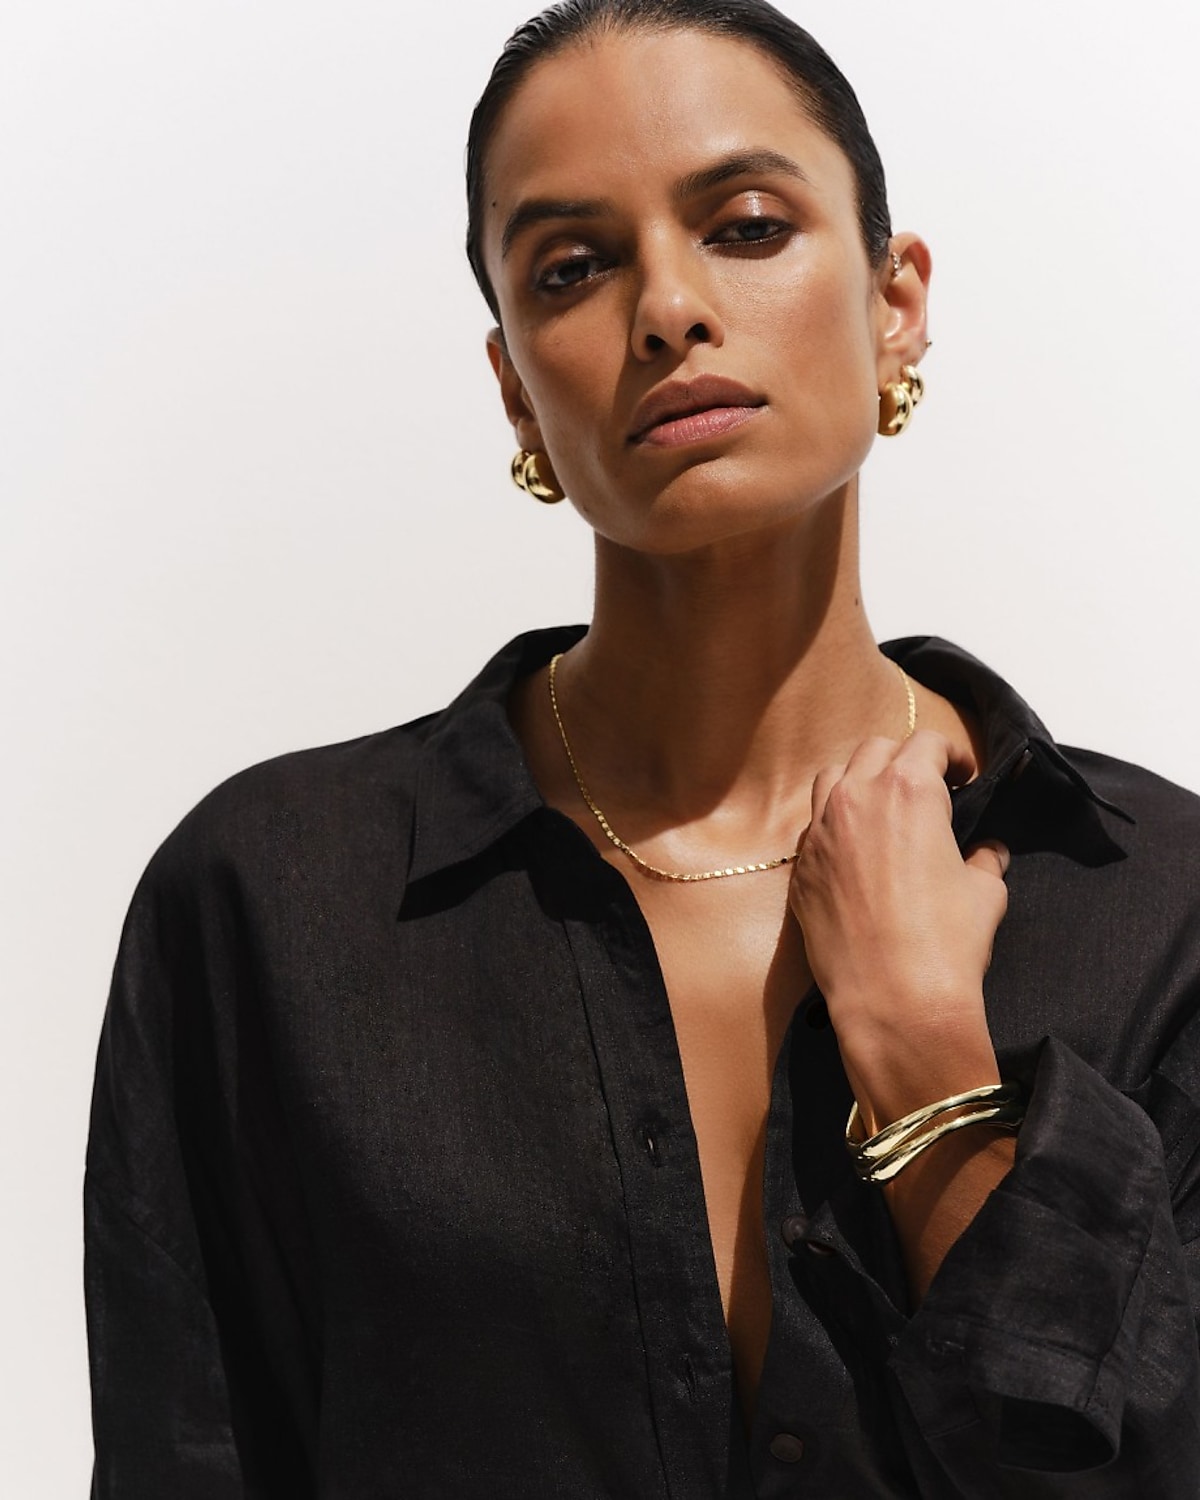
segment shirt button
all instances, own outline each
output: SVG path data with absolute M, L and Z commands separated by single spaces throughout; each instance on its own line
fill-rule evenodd
M 807 1228 L 808 1220 L 803 1214 L 796 1214 L 784 1219 L 781 1226 L 781 1232 L 784 1243 L 789 1248 L 793 1248 L 802 1238 Z
M 791 1464 L 799 1462 L 804 1456 L 804 1442 L 793 1434 L 779 1433 L 771 1441 L 768 1449 L 773 1457 L 780 1462 Z
M 1015 781 L 1025 773 L 1034 759 L 1034 753 L 1027 747 L 1020 756 L 1009 773 L 1010 779 Z

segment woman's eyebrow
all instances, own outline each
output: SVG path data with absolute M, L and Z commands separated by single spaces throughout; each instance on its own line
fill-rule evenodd
M 605 200 L 567 200 L 546 198 L 525 200 L 519 203 L 506 220 L 502 236 L 501 259 L 507 256 L 515 239 L 527 229 L 540 223 L 561 219 L 595 219 L 611 212 L 613 205 Z
M 680 178 L 673 186 L 672 195 L 676 201 L 683 201 L 702 194 L 733 179 L 748 175 L 782 175 L 807 183 L 810 179 L 795 160 L 772 149 L 762 148 L 732 152 Z M 561 219 L 597 219 L 613 211 L 613 204 L 607 200 L 577 200 L 546 198 L 534 198 L 521 201 L 505 221 L 501 243 L 501 258 L 506 258 L 517 237 L 527 229 L 541 223 Z
M 747 175 L 783 175 L 807 183 L 811 180 L 797 162 L 780 152 L 766 148 L 733 151 L 709 165 L 686 175 L 675 184 L 672 195 L 679 201 L 699 195 L 732 179 Z

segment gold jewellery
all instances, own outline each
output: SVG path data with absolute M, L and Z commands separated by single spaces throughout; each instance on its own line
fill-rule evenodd
M 915 365 L 904 365 L 901 370 L 900 381 L 888 383 L 880 396 L 878 431 L 883 436 L 896 436 L 903 432 L 925 393 L 925 382 Z
M 606 838 L 631 861 L 644 875 L 658 880 L 680 883 L 708 881 L 771 870 L 795 862 L 798 856 L 795 852 L 763 861 L 692 873 L 672 871 L 655 866 L 644 859 L 615 833 L 602 811 L 592 797 L 583 781 L 572 751 L 559 709 L 556 690 L 556 670 L 562 654 L 558 653 L 550 660 L 548 677 L 551 708 L 568 762 L 581 797 L 597 821 Z M 899 663 L 893 662 L 903 682 L 907 701 L 906 741 L 915 732 L 917 712 L 915 696 L 911 682 Z
M 877 1184 L 889 1181 L 939 1139 L 959 1129 L 974 1125 L 984 1125 L 1015 1132 L 1023 1120 L 1026 1104 L 1025 1092 L 1015 1083 L 1001 1083 L 978 1088 L 954 1095 L 906 1115 L 867 1138 L 865 1134 L 857 1103 L 853 1104 L 846 1129 L 846 1144 L 856 1173 L 864 1181 Z
M 916 366 L 910 364 L 902 367 L 899 381 L 888 383 L 881 394 L 877 430 L 880 435 L 891 437 L 897 436 L 904 431 L 925 393 L 925 383 Z M 891 254 L 891 269 L 893 278 L 903 270 L 903 261 L 894 250 Z M 931 346 L 931 340 L 926 340 L 926 350 Z
M 517 452 L 512 461 L 511 474 L 514 484 L 534 498 L 546 504 L 554 504 L 566 497 L 557 482 L 542 472 L 541 463 L 545 459 L 547 472 L 549 468 L 548 458 L 544 453 L 522 450 Z

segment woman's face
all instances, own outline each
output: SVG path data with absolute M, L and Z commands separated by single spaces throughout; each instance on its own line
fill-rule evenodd
M 693 31 L 632 32 L 588 40 L 537 65 L 508 104 L 488 152 L 484 250 L 500 306 L 505 348 L 494 335 L 489 347 L 520 446 L 547 451 L 562 487 L 595 530 L 619 545 L 660 554 L 690 550 L 794 518 L 840 489 L 857 472 L 874 438 L 880 388 L 923 349 L 925 247 L 905 236 L 910 263 L 900 277 L 870 267 L 859 232 L 854 175 L 840 149 L 808 118 L 790 85 L 765 56 L 748 44 Z

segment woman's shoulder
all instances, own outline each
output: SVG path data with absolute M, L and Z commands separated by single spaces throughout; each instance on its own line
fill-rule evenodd
M 290 751 L 253 764 L 222 780 L 192 807 L 162 842 L 151 860 L 143 880 L 159 887 L 192 887 L 217 881 L 225 885 L 287 878 L 287 871 L 368 859 L 390 863 L 406 848 L 408 815 L 415 793 L 423 749 L 440 716 L 435 712 L 394 727 L 334 743 Z
M 1200 794 L 1172 781 L 1143 766 L 1097 751 L 1063 744 L 1059 747 L 1065 757 L 1074 765 L 1100 797 L 1125 810 L 1135 822 L 1176 830 L 1184 837 L 1200 834 Z
M 246 768 L 220 783 L 191 810 L 161 846 L 150 868 L 155 875 L 194 878 L 197 871 L 231 870 L 278 881 L 289 864 L 360 879 L 359 871 L 408 860 L 415 804 L 426 805 L 431 818 L 465 810 L 482 817 L 492 805 L 514 805 L 528 801 L 527 774 L 506 714 L 512 683 L 555 651 L 565 649 L 584 632 L 580 625 L 524 633 L 502 647 L 445 707 L 380 732 L 277 756 Z
M 1097 751 L 1061 744 L 1061 753 L 1086 781 L 1094 795 L 1122 815 L 1128 831 L 1122 840 L 1142 856 L 1138 863 L 1142 872 L 1150 865 L 1194 894 L 1200 903 L 1200 795 L 1144 767 Z
M 1101 943 L 1118 936 L 1124 954 L 1118 962 L 1140 963 L 1148 953 L 1174 952 L 1179 975 L 1200 976 L 1200 796 L 1140 765 L 1097 751 L 1060 743 L 1054 747 L 1076 790 L 1072 796 L 1062 780 L 1046 778 L 1025 796 L 1018 790 L 1011 799 L 1022 831 L 1015 843 L 1033 857 L 1026 870 L 1026 894 L 1035 893 L 1043 911 L 1056 913 L 1055 924 L 1061 933 Z M 1037 825 L 1043 818 L 1053 833 L 1047 838 Z M 1063 789 L 1052 797 L 1050 786 Z

